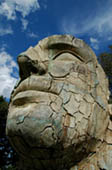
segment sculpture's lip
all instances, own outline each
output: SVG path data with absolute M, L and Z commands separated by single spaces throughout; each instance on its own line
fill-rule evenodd
M 50 104 L 52 95 L 55 99 L 57 96 L 57 95 L 53 93 L 45 91 L 29 90 L 25 90 L 27 91 L 22 91 L 17 93 L 12 100 L 12 105 L 19 106 L 24 105 L 30 103 L 30 104 L 33 103 L 45 103 L 49 104 L 48 103 Z
M 32 75 L 32 76 L 29 77 L 21 82 L 17 87 L 12 94 L 12 100 L 13 102 L 18 94 L 19 97 L 19 93 L 22 93 L 20 98 L 22 98 L 22 95 L 24 95 L 24 97 L 28 97 L 28 94 L 30 98 L 31 95 L 32 90 L 35 98 L 36 94 L 37 94 L 38 97 L 39 92 L 46 94 L 47 93 L 55 95 L 59 95 L 60 92 L 62 88 L 63 84 L 63 82 L 54 82 L 51 77 L 45 77 Z

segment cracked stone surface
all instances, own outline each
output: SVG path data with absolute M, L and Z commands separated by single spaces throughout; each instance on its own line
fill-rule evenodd
M 18 163 L 18 170 L 112 170 L 112 106 L 108 104 L 109 96 L 108 81 L 102 68 L 99 64 L 95 55 L 91 48 L 82 40 L 81 40 L 69 35 L 53 35 L 55 36 L 48 37 L 40 41 L 35 47 L 31 47 L 18 56 L 18 60 L 20 79 L 19 83 L 17 84 L 12 93 L 9 108 L 6 131 L 12 145 L 20 157 L 20 161 Z

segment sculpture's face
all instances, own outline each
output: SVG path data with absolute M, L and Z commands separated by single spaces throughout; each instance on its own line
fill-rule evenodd
M 63 152 L 66 156 L 65 161 L 71 154 L 71 152 L 78 154 L 78 151 L 75 146 L 82 144 L 82 147 L 86 147 L 85 142 L 92 139 L 103 139 L 104 133 L 108 123 L 107 108 L 108 102 L 107 104 L 108 90 L 104 72 L 97 62 L 95 56 L 89 47 L 84 44 L 81 40 L 73 39 L 73 37 L 65 37 L 65 41 L 63 36 L 55 36 L 44 40 L 37 45 L 34 49 L 32 47 L 22 55 L 19 56 L 18 61 L 20 68 L 20 75 L 22 80 L 13 92 L 9 110 L 7 125 L 7 132 L 11 139 L 13 145 L 18 146 L 18 152 L 26 154 L 30 153 L 30 156 L 42 159 L 50 159 L 50 155 L 56 159 L 60 157 Z M 73 160 L 73 154 L 70 159 L 71 163 Z M 37 148 L 37 151 L 34 149 Z

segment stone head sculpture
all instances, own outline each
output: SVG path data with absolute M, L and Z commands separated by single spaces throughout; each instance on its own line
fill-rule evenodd
M 108 113 L 108 101 L 109 95 L 108 86 L 108 82 L 102 68 L 98 63 L 96 56 L 89 46 L 87 45 L 81 40 L 68 35 L 55 35 L 41 40 L 34 48 L 30 47 L 26 52 L 22 53 L 18 56 L 18 62 L 20 70 L 20 81 L 13 91 L 9 108 L 9 112 L 7 120 L 7 134 L 13 146 L 23 159 L 33 160 L 34 169 L 40 170 L 47 169 L 68 169 L 81 160 L 91 152 L 98 143 L 104 140 L 109 118 Z

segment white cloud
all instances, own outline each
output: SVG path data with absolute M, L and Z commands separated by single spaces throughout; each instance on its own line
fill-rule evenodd
M 61 31 L 65 33 L 74 34 L 72 35 L 77 35 L 86 34 L 86 33 L 90 35 L 96 34 L 100 37 L 104 37 L 103 36 L 107 38 L 107 34 L 109 36 L 112 31 L 112 1 L 105 1 L 106 5 L 103 4 L 105 3 L 100 4 L 100 7 L 96 9 L 94 9 L 94 12 L 89 14 L 88 13 L 88 17 L 83 17 L 83 14 L 80 20 L 78 17 L 78 12 L 77 15 L 74 11 L 72 14 L 72 18 L 70 15 L 69 17 L 67 16 L 63 18 L 62 23 Z M 85 12 L 83 8 L 82 14 L 83 13 Z
M 7 19 L 12 19 L 13 21 L 16 17 L 16 14 L 14 9 L 14 5 L 9 2 L 11 1 L 4 1 L 6 2 L 2 2 L 2 4 L 0 6 L 0 14 L 1 14 L 7 17 Z
M 96 31 L 100 34 L 104 34 L 102 33 L 107 34 L 109 32 L 111 32 L 112 34 L 112 7 L 111 10 L 109 10 L 105 13 L 99 16 L 98 18 L 96 17 L 94 21 L 94 25 L 93 26 L 95 27 L 95 31 Z
M 23 28 L 22 26 L 23 31 L 24 30 L 26 30 L 28 25 L 28 20 L 27 20 L 23 18 L 21 20 Z
M 30 32 L 29 34 L 28 32 L 28 36 L 31 38 L 38 38 L 38 35 L 32 32 Z
M 9 26 L 7 26 L 7 28 L 0 27 L 0 36 L 2 36 L 8 34 L 13 34 L 13 31 L 11 27 Z
M 91 37 L 90 38 L 90 43 L 92 47 L 96 50 L 100 49 L 99 48 L 99 43 L 98 39 Z
M 15 20 L 16 18 L 16 12 L 20 12 L 23 18 L 29 15 L 30 12 L 33 12 L 40 8 L 40 6 L 38 0 L 3 0 L 5 1 L 1 3 L 0 8 L 0 14 L 7 17 L 7 19 Z
M 15 75 L 18 73 L 14 72 L 14 69 L 18 70 L 18 67 L 16 63 L 12 58 L 5 50 L 6 49 L 2 48 L 0 50 L 0 95 L 2 95 L 7 98 L 9 98 L 12 90 L 13 90 L 15 84 L 17 80 L 17 77 Z

